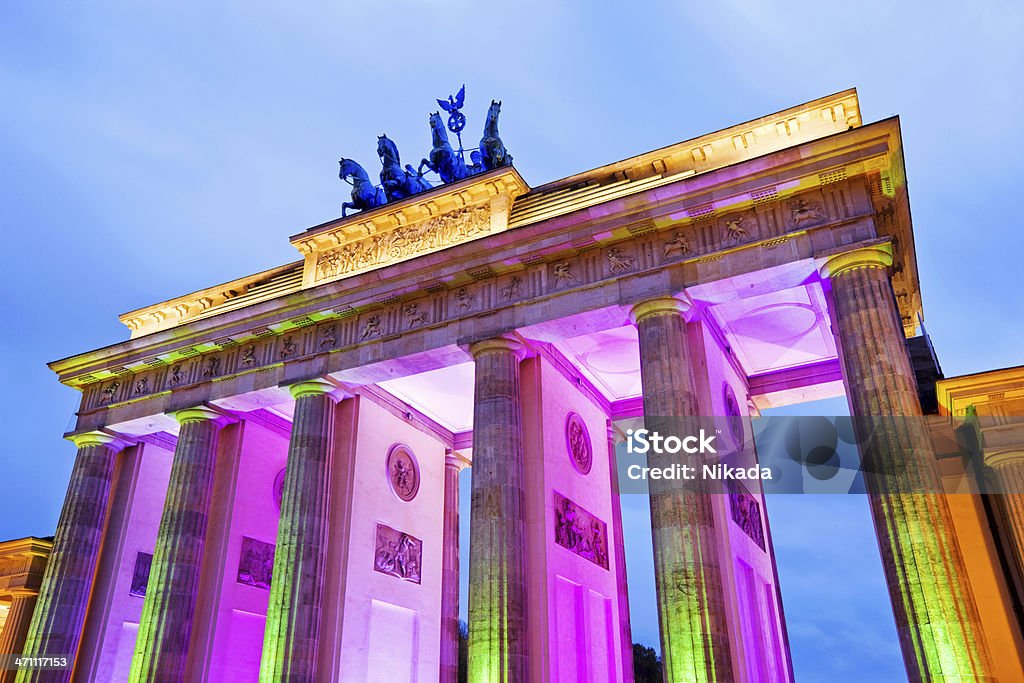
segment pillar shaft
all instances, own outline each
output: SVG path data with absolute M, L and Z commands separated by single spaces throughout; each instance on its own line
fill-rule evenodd
M 844 378 L 866 465 L 871 507 L 906 667 L 911 681 L 993 681 L 980 621 L 954 530 L 930 438 L 921 413 L 916 386 L 887 269 L 892 259 L 885 250 L 868 250 L 861 254 L 845 254 L 822 271 L 831 277 L 833 311 L 841 350 Z
M 527 680 L 527 609 L 525 539 L 526 528 L 524 498 L 524 456 L 520 402 L 520 354 L 518 345 L 508 340 L 496 339 L 474 344 L 471 350 L 475 359 L 475 392 L 473 446 L 469 601 L 469 683 L 517 683 Z
M 682 487 L 675 482 L 660 480 L 649 481 L 653 550 L 664 677 L 665 681 L 695 683 L 733 680 L 728 624 L 712 501 L 701 479 Z M 659 299 L 636 306 L 633 311 L 639 338 L 645 427 L 653 432 L 682 437 L 697 433 L 700 427 L 700 414 L 688 345 L 683 303 L 674 299 Z M 680 460 L 680 456 L 660 456 L 648 455 L 649 466 L 661 467 Z
M 1024 573 L 1024 450 L 1008 453 L 1001 453 L 994 457 L 986 457 L 986 464 L 990 467 L 996 478 L 996 489 L 1000 495 L 995 496 L 1005 518 L 1006 536 L 1009 542 L 1012 559 L 1019 571 Z
M 618 627 L 620 638 L 620 650 L 622 661 L 622 681 L 630 683 L 634 680 L 633 655 L 628 592 L 628 585 L 621 508 L 618 469 L 616 458 L 614 433 L 610 419 L 607 424 L 607 438 L 611 491 L 612 525 L 614 537 L 614 546 L 613 550 L 617 572 L 616 581 L 618 596 Z
M 175 682 L 184 680 L 208 522 L 209 507 L 215 468 L 218 437 L 221 426 L 218 413 L 206 408 L 197 408 L 179 412 L 176 416 L 181 423 L 150 572 L 129 679 L 134 682 L 157 681 Z
M 37 597 L 34 593 L 17 593 L 12 596 L 12 601 L 7 617 L 0 635 L 0 654 L 18 654 L 22 653 Z M 12 670 L 0 671 L 0 683 L 7 683 L 16 679 L 16 671 Z
M 295 407 L 284 482 L 280 518 L 260 671 L 260 681 L 313 681 L 316 677 L 327 539 L 327 527 L 330 493 L 329 478 L 333 449 L 336 399 L 329 392 L 338 388 L 325 381 L 316 380 L 291 386 Z
M 445 463 L 442 557 L 440 675 L 440 683 L 458 683 L 459 622 L 459 463 L 454 457 L 449 456 Z
M 31 656 L 67 656 L 73 661 L 76 657 L 100 549 L 116 454 L 121 445 L 106 434 L 91 433 L 73 438 L 79 448 L 65 500 L 25 644 L 24 653 Z M 19 672 L 17 680 L 24 683 L 40 681 L 63 682 L 71 679 L 69 670 L 24 670 Z

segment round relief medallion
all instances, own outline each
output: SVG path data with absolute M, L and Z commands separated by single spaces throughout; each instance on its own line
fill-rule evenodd
M 414 499 L 418 492 L 420 481 L 420 476 L 417 463 L 409 449 L 403 446 L 394 446 L 387 457 L 387 471 L 389 484 L 396 495 L 404 501 L 410 501 Z
M 744 431 L 743 419 L 741 415 L 738 402 L 734 392 L 730 385 L 726 383 L 723 386 L 723 395 L 725 410 L 729 428 L 731 434 L 735 445 L 739 446 L 743 443 Z
M 583 420 L 576 412 L 570 412 L 567 417 L 565 430 L 567 450 L 577 470 L 583 474 L 587 474 L 591 470 L 593 458 L 590 436 Z
M 280 513 L 282 505 L 284 481 L 286 472 L 286 468 L 282 468 L 275 478 L 273 484 L 273 496 L 275 504 Z

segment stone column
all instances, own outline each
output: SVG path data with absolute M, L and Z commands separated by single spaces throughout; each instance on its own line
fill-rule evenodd
M 117 452 L 127 444 L 109 434 L 96 431 L 70 437 L 78 449 L 67 493 L 23 652 L 30 656 L 68 656 L 73 662 L 76 657 L 101 545 L 101 541 Z M 17 681 L 26 683 L 32 681 L 63 682 L 71 679 L 69 670 L 25 670 L 18 672 Z
M 667 682 L 683 681 L 696 683 L 733 680 L 727 613 L 712 502 L 702 478 L 683 485 L 666 480 L 649 481 L 653 549 L 664 677 Z M 684 317 L 691 305 L 675 298 L 659 298 L 635 305 L 630 314 L 638 328 L 645 428 L 666 435 L 687 436 L 698 432 L 701 422 Z M 648 456 L 648 463 L 655 468 L 682 461 L 688 456 Z
M 12 602 L 4 626 L 0 634 L 0 654 L 22 654 L 30 622 L 37 599 L 36 593 L 29 591 L 19 591 L 12 594 Z M 15 672 L 10 670 L 8 671 L 0 671 L 0 683 L 14 680 Z
M 459 629 L 459 473 L 462 463 L 456 454 L 448 454 L 445 459 L 442 557 L 440 675 L 440 683 L 457 683 L 458 677 Z
M 1010 546 L 1009 551 L 1018 570 L 1024 574 L 1024 450 L 1012 450 L 985 454 L 984 463 L 994 475 L 996 495 L 992 496 L 997 501 L 1005 521 L 1005 534 Z
M 318 654 L 330 494 L 329 480 L 334 442 L 334 429 L 337 385 L 322 378 L 290 385 L 289 390 L 295 401 L 294 414 L 282 498 L 281 509 L 259 679 L 264 682 L 315 680 Z
M 469 683 L 513 683 L 527 680 L 527 606 L 525 541 L 526 529 L 524 498 L 524 456 L 520 402 L 520 362 L 524 354 L 522 345 L 510 339 L 496 338 L 473 344 L 470 348 L 475 364 L 469 603 Z
M 198 406 L 174 413 L 181 426 L 174 455 L 129 677 L 132 682 L 155 681 L 175 682 L 184 680 L 208 522 L 209 507 L 215 468 L 219 432 L 226 421 L 224 414 L 205 406 Z
M 634 680 L 633 656 L 628 591 L 628 585 L 621 510 L 620 489 L 615 447 L 615 435 L 611 419 L 607 423 L 607 442 L 611 491 L 612 527 L 614 538 L 613 553 L 617 570 L 616 580 L 618 596 L 618 610 L 619 614 L 618 629 L 620 637 L 620 649 L 622 661 L 622 681 L 630 683 Z
M 833 321 L 840 348 L 844 380 L 867 473 L 870 502 L 905 663 L 910 681 L 992 681 L 992 670 L 977 611 L 956 537 L 931 442 L 923 419 L 902 327 L 888 273 L 892 260 L 891 245 L 884 244 L 830 257 L 820 272 L 830 280 Z

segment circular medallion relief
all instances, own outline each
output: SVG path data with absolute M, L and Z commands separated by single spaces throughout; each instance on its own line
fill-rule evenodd
M 281 511 L 282 505 L 284 481 L 286 473 L 286 468 L 282 468 L 275 477 L 272 489 L 274 502 L 279 512 Z
M 404 501 L 410 501 L 414 499 L 418 492 L 420 481 L 420 476 L 417 463 L 412 453 L 406 446 L 393 446 L 388 456 L 386 465 L 389 484 L 396 495 Z
M 591 470 L 593 458 L 591 442 L 587 428 L 582 418 L 576 412 L 570 412 L 567 417 L 565 431 L 567 450 L 577 470 L 582 474 L 587 474 Z
M 731 386 L 727 383 L 723 385 L 723 396 L 725 408 L 725 412 L 730 432 L 736 446 L 742 446 L 744 435 L 744 430 L 743 419 L 740 413 L 739 405 L 735 394 Z

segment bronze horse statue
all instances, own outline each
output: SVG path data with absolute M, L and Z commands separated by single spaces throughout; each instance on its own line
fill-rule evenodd
M 363 210 L 375 208 L 386 203 L 387 198 L 383 190 L 375 186 L 370 180 L 367 173 L 358 163 L 351 159 L 341 158 L 339 162 L 340 167 L 339 178 L 345 182 L 352 182 L 351 202 L 342 203 L 342 218 L 346 217 L 348 209 Z
M 474 169 L 468 167 L 460 154 L 454 151 L 449 141 L 446 129 L 439 112 L 434 112 L 429 119 L 433 142 L 433 147 L 428 158 L 424 158 L 419 165 L 418 173 L 422 175 L 424 166 L 438 174 L 443 182 L 447 184 L 464 178 L 473 174 Z
M 385 135 L 380 135 L 378 139 L 377 151 L 382 163 L 380 178 L 384 192 L 389 202 L 400 200 L 431 188 L 430 184 L 409 165 L 402 169 L 399 153 L 395 144 Z
M 479 149 L 483 170 L 487 171 L 512 164 L 512 157 L 507 151 L 501 140 L 498 130 L 498 118 L 500 113 L 501 101 L 492 100 L 486 119 L 483 136 L 480 142 Z

